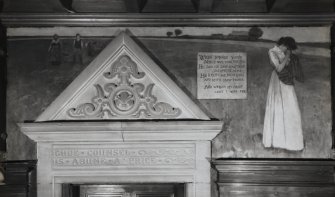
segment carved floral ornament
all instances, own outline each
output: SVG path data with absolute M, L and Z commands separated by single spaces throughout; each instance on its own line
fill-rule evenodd
M 139 73 L 136 63 L 130 59 L 128 55 L 124 55 L 119 57 L 117 61 L 112 64 L 109 72 L 104 73 L 103 76 L 111 82 L 103 85 L 99 84 L 94 84 L 96 91 L 96 95 L 92 98 L 90 103 L 84 103 L 74 108 L 69 109 L 67 113 L 70 118 L 81 119 L 114 119 L 118 118 L 131 119 L 137 118 L 152 119 L 160 119 L 177 118 L 181 113 L 181 109 L 173 107 L 169 104 L 164 102 L 158 102 L 156 97 L 151 93 L 155 84 L 152 83 L 147 86 L 141 83 L 131 82 L 142 79 L 145 75 L 144 71 Z

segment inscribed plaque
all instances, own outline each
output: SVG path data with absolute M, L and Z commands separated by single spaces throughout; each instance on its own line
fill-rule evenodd
M 183 168 L 193 168 L 195 164 L 195 149 L 194 144 L 182 144 L 184 145 L 170 144 L 166 145 L 153 143 L 148 145 L 136 145 L 132 144 L 112 145 L 88 145 L 84 146 L 78 145 L 54 145 L 52 151 L 53 169 L 75 169 L 79 168 L 83 169 L 90 168 L 100 168 L 104 169 L 109 168 L 160 168 L 172 168 L 176 167 Z
M 211 53 L 199 52 L 198 55 L 197 75 L 198 91 L 198 99 L 243 99 L 247 98 L 247 58 L 246 53 Z

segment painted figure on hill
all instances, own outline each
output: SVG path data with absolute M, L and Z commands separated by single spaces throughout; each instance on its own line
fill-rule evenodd
M 81 38 L 80 34 L 76 34 L 75 41 L 74 39 L 73 46 L 74 50 L 73 55 L 73 61 L 74 63 L 78 63 L 82 65 L 83 65 L 83 57 L 84 43 Z
M 271 147 L 284 149 L 294 151 L 299 151 L 304 148 L 301 115 L 296 94 L 294 88 L 295 81 L 303 82 L 304 78 L 301 66 L 300 66 L 298 57 L 291 52 L 297 48 L 295 40 L 291 37 L 282 37 L 273 48 L 269 50 L 269 54 L 271 65 L 274 69 L 271 76 L 268 92 L 264 122 L 263 135 L 263 143 L 265 147 Z
M 49 60 L 52 65 L 59 65 L 61 62 L 61 43 L 59 38 L 57 34 L 55 34 L 54 33 L 53 38 L 49 46 L 48 53 L 49 51 Z

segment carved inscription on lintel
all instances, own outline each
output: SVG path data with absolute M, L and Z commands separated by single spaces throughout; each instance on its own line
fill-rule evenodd
M 95 146 L 85 147 L 82 146 L 78 147 L 73 146 L 67 147 L 55 145 L 52 150 L 53 166 L 54 169 L 85 168 L 109 168 L 116 167 L 139 168 L 165 167 L 167 168 L 179 166 L 177 168 L 194 168 L 195 164 L 195 149 L 193 146 L 183 147 L 120 147 L 115 146 L 109 147 L 94 145 Z

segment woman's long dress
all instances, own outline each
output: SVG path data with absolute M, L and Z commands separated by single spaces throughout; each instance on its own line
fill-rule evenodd
M 303 135 L 301 121 L 301 115 L 296 94 L 294 89 L 294 85 L 288 85 L 284 83 L 279 79 L 278 74 L 286 65 L 280 65 L 280 62 L 285 58 L 285 54 L 276 46 L 269 50 L 269 54 L 271 62 L 276 68 L 272 73 L 269 86 L 267 98 L 266 109 L 264 121 L 263 136 L 263 143 L 265 147 L 272 147 L 279 148 L 296 151 L 302 150 L 304 148 L 303 141 Z
M 50 45 L 50 61 L 52 65 L 59 65 L 61 62 L 61 45 L 59 41 L 55 41 L 53 40 Z

